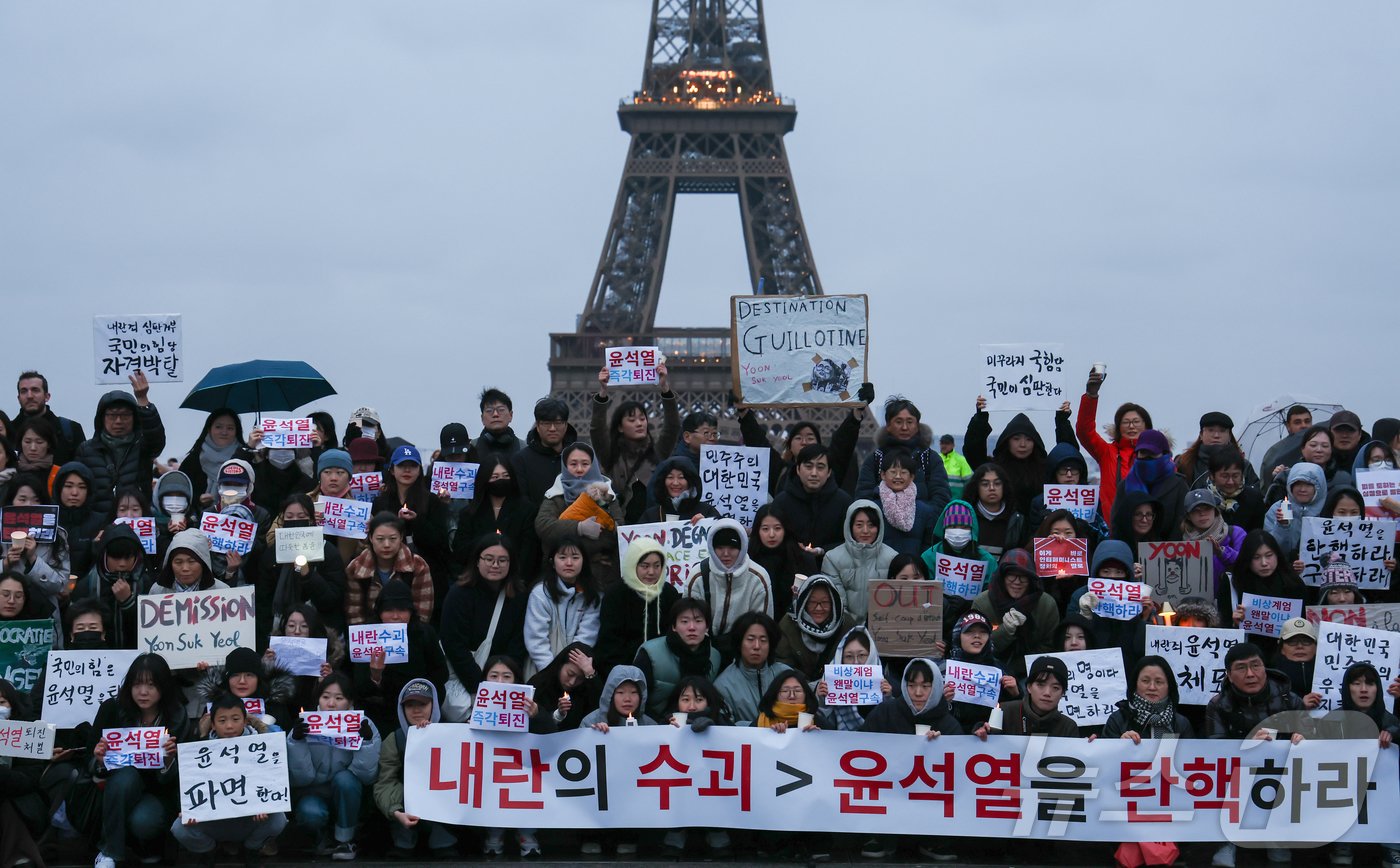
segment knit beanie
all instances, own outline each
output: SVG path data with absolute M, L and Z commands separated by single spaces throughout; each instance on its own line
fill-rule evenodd
M 249 673 L 262 677 L 262 668 L 261 661 L 257 653 L 251 648 L 239 647 L 230 652 L 226 658 L 225 671 L 227 676 Z
M 346 451 L 339 449 L 328 449 L 321 453 L 318 459 L 316 467 L 318 476 L 326 470 L 336 468 L 342 469 L 348 474 L 353 474 L 353 466 L 350 456 Z
M 1047 673 L 1057 680 L 1063 690 L 1067 690 L 1069 677 L 1068 671 L 1065 663 L 1058 658 L 1047 654 L 1036 658 L 1028 673 L 1026 683 L 1031 684 L 1039 680 L 1040 676 Z
M 973 517 L 971 509 L 963 503 L 952 503 L 944 510 L 943 517 L 944 527 L 973 527 Z
M 1155 429 L 1148 429 L 1141 434 L 1136 442 L 1135 449 L 1139 451 L 1150 451 L 1159 455 L 1170 455 L 1172 450 L 1165 434 Z

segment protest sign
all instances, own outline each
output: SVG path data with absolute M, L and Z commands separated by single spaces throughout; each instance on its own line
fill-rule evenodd
M 258 430 L 262 431 L 262 447 L 268 449 L 310 449 L 314 447 L 313 436 L 315 429 L 313 421 L 309 418 L 284 418 L 264 417 L 259 420 Z
M 95 384 L 129 384 L 128 376 L 139 370 L 144 373 L 150 383 L 183 382 L 183 361 L 182 316 L 169 315 L 94 316 L 93 322 Z
M 757 510 L 768 501 L 768 465 L 771 449 L 761 447 L 703 445 L 701 451 L 700 475 L 703 500 L 712 504 L 721 517 L 737 520 L 750 530 Z M 677 516 L 683 520 L 689 516 Z
M 998 667 L 948 659 L 945 664 L 945 683 L 954 689 L 953 701 L 993 708 L 998 703 L 1002 687 L 1001 680 L 1003 673 Z
M 72 651 L 52 650 L 45 663 L 44 694 L 40 718 L 60 728 L 68 728 L 92 722 L 100 703 L 115 696 L 130 667 L 140 652 L 134 650 Z
M 1184 597 L 1195 596 L 1214 600 L 1214 577 L 1213 550 L 1209 543 L 1197 541 L 1145 542 L 1138 545 L 1139 560 L 1143 562 L 1143 581 L 1151 588 L 1152 598 L 1159 604 L 1169 600 L 1175 607 Z
M 143 595 L 138 598 L 138 647 L 147 653 L 159 653 L 173 669 L 192 668 L 202 662 L 222 665 L 230 651 L 237 647 L 256 648 L 254 587 L 246 586 L 241 588 Z
M 1150 590 L 1146 585 L 1131 581 L 1095 577 L 1088 580 L 1088 593 L 1094 594 L 1098 600 L 1093 612 L 1100 616 L 1116 620 L 1133 620 L 1141 615 L 1144 602 L 1150 599 Z
M 1387 631 L 1326 621 L 1318 624 L 1317 648 L 1311 692 L 1321 694 L 1322 702 L 1314 712 L 1315 717 L 1341 707 L 1344 672 L 1355 663 L 1368 663 L 1375 667 L 1380 677 L 1381 691 L 1376 700 L 1385 706 L 1389 706 L 1384 690 L 1400 671 L 1400 635 Z
M 1309 840 L 1391 843 L 1400 839 L 1400 814 L 1377 796 L 1395 784 L 1400 750 L 1381 750 L 1375 740 L 1308 739 L 1301 744 L 1200 739 L 1172 740 L 1159 752 L 1125 740 L 1012 736 L 917 738 L 910 735 L 854 732 L 784 733 L 753 727 L 712 727 L 699 737 L 688 729 L 665 726 L 617 727 L 606 734 L 582 728 L 531 737 L 527 751 L 514 734 L 474 730 L 463 724 L 439 723 L 408 729 L 403 760 L 405 810 L 425 820 L 482 827 L 580 830 L 635 827 L 642 816 L 655 828 L 699 827 L 791 831 L 796 817 L 804 829 L 868 835 L 915 829 L 919 835 L 1033 841 L 1060 839 L 1117 842 L 1271 842 Z M 1364 812 L 1350 795 L 1375 788 Z M 1269 784 L 1283 780 L 1288 795 Z
M 1303 517 L 1299 559 L 1305 564 L 1301 576 L 1305 584 L 1316 588 L 1322 584 L 1321 565 L 1327 554 L 1342 553 L 1355 573 L 1360 590 L 1389 590 L 1391 574 L 1383 562 L 1394 557 L 1397 521 L 1388 519 L 1348 518 Z
M 986 562 L 979 559 L 966 559 L 939 553 L 935 558 L 934 579 L 943 582 L 943 595 L 970 600 L 974 599 L 983 591 L 985 582 Z
M 317 523 L 322 529 L 325 535 L 354 539 L 366 539 L 368 532 L 368 523 L 370 518 L 371 504 L 363 501 L 348 499 L 322 497 L 314 503 Z
M 324 530 L 320 527 L 304 527 L 292 528 L 283 527 L 275 529 L 275 560 L 277 564 L 294 564 L 298 556 L 303 557 L 309 562 L 324 562 Z
M 290 811 L 291 807 L 285 733 L 278 732 L 225 739 L 184 742 L 177 744 L 181 815 L 184 820 L 194 819 L 200 822 Z
M 656 346 L 621 346 L 606 348 L 604 366 L 608 373 L 608 386 L 653 385 L 659 383 L 658 366 L 664 363 L 664 358 Z
M 157 551 L 157 531 L 156 520 L 152 517 L 115 517 L 112 522 L 119 524 L 125 524 L 131 527 L 136 534 L 145 554 L 154 555 Z
M 370 663 L 372 653 L 382 651 L 385 656 L 384 663 L 389 664 L 408 663 L 407 635 L 407 625 L 403 623 L 353 624 L 348 628 L 349 658 L 351 663 Z
M 1303 605 L 1301 600 L 1273 597 L 1248 593 L 1243 593 L 1240 598 L 1240 604 L 1245 608 L 1245 616 L 1239 625 L 1240 629 L 1250 634 L 1274 637 L 1281 637 L 1283 625 L 1294 618 L 1302 617 Z
M 942 638 L 942 586 L 935 582 L 919 580 L 886 580 L 869 582 L 867 624 L 876 646 L 883 655 L 894 657 L 914 657 L 929 656 L 933 650 L 934 643 Z
M 1098 487 L 1093 485 L 1047 484 L 1043 486 L 1044 507 L 1047 513 L 1062 509 L 1069 511 L 1073 516 L 1085 521 L 1092 521 L 1098 513 Z
M 1381 499 L 1389 498 L 1400 501 L 1400 470 L 1362 470 L 1357 473 L 1356 484 L 1363 498 L 1366 516 L 1374 518 L 1392 518 L 1394 517 L 1381 506 Z
M 477 688 L 470 717 L 468 722 L 475 729 L 521 732 L 529 732 L 529 705 L 533 698 L 535 688 L 531 685 L 487 681 L 483 680 Z
M 21 694 L 27 694 L 37 682 L 46 665 L 46 660 L 55 640 L 55 625 L 52 619 L 0 621 L 0 679 L 8 680 Z
M 255 522 L 217 513 L 205 513 L 201 518 L 200 529 L 209 539 L 213 551 L 227 554 L 231 552 L 246 556 L 253 547 L 256 537 L 257 526 Z
M 146 770 L 163 768 L 164 762 L 164 744 L 167 738 L 167 731 L 164 726 L 103 729 L 101 739 L 106 745 L 106 752 L 103 758 L 105 768 L 109 770 L 126 767 L 132 767 Z
M 1146 630 L 1146 655 L 1160 655 L 1167 660 L 1178 683 L 1181 705 L 1205 705 L 1223 684 L 1225 675 L 1224 658 L 1230 648 L 1246 641 L 1243 630 L 1199 627 L 1171 627 L 1148 624 Z
M 632 540 L 640 538 L 652 538 L 662 546 L 665 559 L 665 580 L 679 590 L 684 590 L 685 584 L 693 574 L 698 574 L 700 567 L 708 557 L 708 537 L 714 526 L 715 519 L 703 519 L 693 524 L 688 521 L 661 522 L 620 526 L 618 530 L 618 551 L 619 563 L 624 559 L 626 550 Z
M 381 492 L 383 477 L 379 471 L 352 474 L 349 492 L 353 500 L 369 503 L 373 502 Z
M 1122 648 L 1113 648 L 1059 652 L 1042 655 L 1028 655 L 1025 660 L 1028 671 L 1037 658 L 1043 656 L 1056 657 L 1066 664 L 1069 680 L 1061 705 L 1061 711 L 1081 726 L 1102 726 L 1117 708 L 1117 703 L 1127 698 L 1127 678 Z
M 1089 570 L 1088 539 L 1052 537 L 1033 539 L 1033 550 L 1038 577 L 1047 578 L 1063 578 L 1088 575 Z
M 861 405 L 856 395 L 862 380 L 868 380 L 868 303 L 866 295 L 784 296 L 745 296 L 731 298 L 731 346 L 734 354 L 733 389 L 741 406 L 789 405 L 802 406 Z
M 0 720 L 0 757 L 8 757 L 49 761 L 53 753 L 56 728 L 50 723 L 39 721 L 26 721 Z
M 479 464 L 473 463 L 437 461 L 432 464 L 430 490 L 435 494 L 447 493 L 452 500 L 469 500 L 474 497 L 476 480 Z
M 1322 622 L 1333 622 L 1396 632 L 1400 632 L 1400 603 L 1369 603 L 1365 604 L 1308 606 L 1305 611 L 1305 617 L 1314 624 Z
M 870 664 L 825 664 L 824 669 L 824 681 L 827 687 L 826 706 L 847 706 L 876 705 L 883 701 L 883 695 L 881 687 L 882 676 L 877 666 Z
M 989 411 L 1024 411 L 1057 410 L 1066 399 L 1063 344 L 1022 344 L 982 344 L 980 349 L 983 366 L 983 389 Z
M 3 529 L 3 541 L 8 544 L 12 539 L 13 533 L 23 533 L 34 541 L 44 543 L 53 543 L 57 537 L 59 506 L 31 505 L 29 506 L 7 506 L 0 510 L 0 525 Z
M 307 724 L 307 737 L 314 741 L 349 750 L 358 751 L 363 745 L 362 727 L 364 720 L 363 712 L 356 710 L 334 711 L 317 711 L 302 711 L 299 718 Z
M 327 639 L 323 638 L 276 636 L 270 636 L 269 641 L 269 649 L 274 653 L 277 666 L 288 671 L 291 675 L 299 675 L 321 677 L 321 667 L 327 660 L 326 653 Z

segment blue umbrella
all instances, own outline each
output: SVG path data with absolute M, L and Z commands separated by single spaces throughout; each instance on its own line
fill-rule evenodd
M 319 372 L 304 361 L 253 360 L 246 362 L 212 368 L 200 381 L 181 404 L 183 408 L 210 411 L 227 407 L 239 413 L 260 413 L 268 411 L 289 411 L 322 397 L 337 393 Z

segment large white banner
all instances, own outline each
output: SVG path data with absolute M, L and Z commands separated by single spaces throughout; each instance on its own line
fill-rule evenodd
M 860 405 L 856 394 L 862 382 L 869 380 L 867 357 L 869 340 L 867 296 L 861 295 L 791 296 L 732 296 L 731 340 L 733 356 L 733 389 L 741 405 Z
M 177 744 L 182 819 L 213 820 L 289 811 L 291 807 L 285 734 L 280 732 L 225 739 L 208 739 Z
M 943 736 L 932 740 L 910 735 L 713 727 L 701 733 L 670 726 L 616 728 L 605 734 L 589 729 L 539 736 L 485 732 L 460 724 L 439 723 L 409 730 L 404 758 L 406 810 L 415 816 L 452 824 L 513 828 L 706 827 L 789 830 L 797 817 L 805 828 L 844 833 L 941 835 L 1106 841 L 1400 841 L 1400 812 L 1391 810 L 1399 750 L 1380 750 L 1375 740 L 1280 742 L 1212 740 L 1095 740 L 1008 736 Z M 1359 809 L 1355 798 L 1369 791 L 1374 802 Z
M 255 648 L 255 612 L 254 587 L 243 587 L 156 595 L 143 595 L 138 598 L 138 648 L 144 652 L 160 654 L 173 669 L 192 668 L 201 662 L 222 665 L 230 651 L 237 647 Z

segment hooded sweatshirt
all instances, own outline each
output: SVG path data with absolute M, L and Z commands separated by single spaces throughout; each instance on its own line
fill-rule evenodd
M 847 731 L 856 731 L 861 730 L 867 717 L 879 704 L 859 706 L 826 706 L 828 713 L 835 723 L 838 730 Z M 862 634 L 869 646 L 869 653 L 865 664 L 875 667 L 875 671 L 883 677 L 883 669 L 877 645 L 869 629 L 863 626 L 858 626 L 846 632 L 836 644 L 837 656 L 833 662 L 839 662 L 839 658 L 856 634 Z
M 884 518 L 877 504 L 869 500 L 856 500 L 847 508 L 844 529 L 845 544 L 827 552 L 822 565 L 822 572 L 840 580 L 848 612 L 857 623 L 865 622 L 868 606 L 867 589 L 870 582 L 886 580 L 890 563 L 898 553 L 883 542 L 886 528 Z M 877 534 L 872 543 L 857 543 L 852 535 L 851 526 L 857 511 L 862 508 L 872 510 L 876 515 Z
M 1067 465 L 1077 468 L 1081 484 L 1089 485 L 1089 475 L 1087 463 L 1076 444 L 1058 443 L 1050 452 L 1044 463 L 1045 471 L 1041 488 L 1037 490 L 1026 513 L 1028 526 L 1038 528 L 1050 511 L 1044 504 L 1044 485 L 1057 484 L 1057 470 Z M 1105 512 L 1101 511 L 1102 503 L 1090 520 L 1075 518 L 1077 534 L 1091 539 L 1091 547 L 1099 540 L 1110 535 Z
M 112 613 L 112 630 L 109 636 L 111 647 L 118 649 L 136 649 L 137 627 L 137 598 L 146 587 L 148 580 L 143 558 L 138 558 L 135 567 L 130 573 L 118 574 L 107 568 L 106 552 L 113 542 L 124 539 L 140 550 L 139 539 L 134 529 L 125 524 L 115 524 L 108 527 L 94 546 L 93 564 L 85 576 L 76 585 L 72 595 L 72 601 L 83 599 L 97 599 Z M 117 602 L 111 586 L 119 579 L 126 580 L 132 592 L 124 602 Z
M 989 457 L 986 446 L 991 430 L 988 411 L 983 410 L 974 414 L 969 421 L 963 445 L 963 453 L 970 465 L 974 468 L 989 461 L 997 463 L 1006 472 L 1011 484 L 1006 496 L 1014 512 L 1026 513 L 1036 495 L 1041 493 L 1047 465 L 1047 451 L 1039 431 L 1025 413 L 1017 413 L 998 436 L 996 445 Z M 1077 453 L 1078 443 L 1069 421 L 1070 413 L 1056 411 L 1055 418 L 1057 445 L 1070 445 Z M 1017 434 L 1027 435 L 1033 442 L 1033 449 L 1030 455 L 1022 459 L 1015 458 L 1010 451 L 1010 439 Z
M 819 573 L 810 577 L 797 592 L 792 611 L 779 622 L 780 640 L 776 656 L 778 660 L 798 672 L 808 681 L 813 681 L 821 676 L 823 666 L 832 661 L 836 653 L 838 639 L 856 626 L 853 618 L 845 611 L 843 593 L 840 583 L 828 576 Z M 832 597 L 832 612 L 824 623 L 817 624 L 806 611 L 806 604 L 813 591 L 820 587 L 826 588 Z
M 1288 472 L 1287 491 L 1286 497 L 1292 512 L 1291 520 L 1284 524 L 1279 521 L 1277 511 L 1278 504 L 1271 504 L 1265 514 L 1264 529 L 1270 533 L 1289 557 L 1296 558 L 1299 550 L 1304 518 L 1320 516 L 1327 497 L 1328 486 L 1322 467 L 1305 461 L 1293 465 Z M 1312 483 L 1316 489 L 1313 499 L 1307 504 L 1299 504 L 1294 497 L 1293 485 L 1299 481 Z
M 74 459 L 87 466 L 93 475 L 93 490 L 89 502 L 93 511 L 104 516 L 112 512 L 116 490 L 129 486 L 150 491 L 152 480 L 152 463 L 165 447 L 165 431 L 154 403 L 141 408 L 132 394 L 122 390 L 112 390 L 102 396 L 97 406 L 94 422 L 94 435 L 78 446 Z M 105 433 L 104 418 L 107 410 L 117 404 L 124 404 L 135 413 L 131 433 L 121 438 L 113 438 Z
M 937 559 L 939 555 L 944 555 L 972 560 L 982 560 L 986 567 L 984 571 L 984 582 L 988 582 L 995 576 L 998 565 L 996 559 L 979 546 L 979 519 L 976 511 L 968 502 L 961 500 L 953 500 L 944 508 L 934 528 L 934 535 L 940 540 L 922 553 L 921 558 L 926 566 L 930 576 L 937 576 Z M 970 532 L 971 538 L 968 544 L 960 549 L 950 546 L 945 540 L 948 509 L 959 505 L 971 514 Z M 945 621 L 947 617 L 945 609 Z
M 400 691 L 397 705 L 399 728 L 384 736 L 380 745 L 380 757 L 377 776 L 373 789 L 374 800 L 381 813 L 392 820 L 394 812 L 404 810 L 404 778 L 403 757 L 409 725 L 403 710 L 403 699 L 409 688 L 416 684 L 427 685 L 432 691 L 430 725 L 441 722 L 441 712 L 437 690 L 428 679 L 412 679 Z
M 580 724 L 580 728 L 587 728 L 599 723 L 606 723 L 611 726 L 622 725 L 625 718 L 616 720 L 619 716 L 614 714 L 610 715 L 614 694 L 619 686 L 630 681 L 636 685 L 640 694 L 639 708 L 632 714 L 638 725 L 655 725 L 656 721 L 646 715 L 648 695 L 646 678 L 639 668 L 624 665 L 615 667 L 606 679 L 600 696 L 598 708 L 584 717 Z
M 748 536 L 742 525 L 731 519 L 719 519 L 710 530 L 709 540 L 713 541 L 718 533 L 727 529 L 737 534 L 740 544 L 739 555 L 731 567 L 725 568 L 712 550 L 699 571 L 691 577 L 685 588 L 685 596 L 705 600 L 709 605 L 712 613 L 710 631 L 716 637 L 726 636 L 736 619 L 747 612 L 763 612 L 771 617 L 774 613 L 771 583 L 766 571 L 748 558 Z
M 916 724 L 928 724 L 932 730 L 944 735 L 961 735 L 965 731 L 954 716 L 943 696 L 944 682 L 943 676 L 935 662 L 926 658 L 917 658 L 906 664 L 900 686 L 907 684 L 913 669 L 918 663 L 927 666 L 932 680 L 930 694 L 922 709 L 916 710 L 905 689 L 901 689 L 900 695 L 890 695 L 868 715 L 860 731 L 897 734 L 914 734 Z
M 639 537 L 631 542 L 623 555 L 621 565 L 622 583 L 606 592 L 602 600 L 599 619 L 600 625 L 598 643 L 599 669 L 605 672 L 614 666 L 629 663 L 635 658 L 637 650 L 643 643 L 665 634 L 670 607 L 682 596 L 668 581 L 663 546 L 651 537 Z M 663 570 L 659 579 L 653 586 L 642 583 L 637 575 L 637 566 L 644 556 L 655 553 L 663 556 Z
M 103 526 L 105 516 L 94 511 L 92 507 L 95 492 L 93 475 L 89 468 L 80 462 L 70 461 L 60 466 L 51 483 L 51 491 L 55 502 L 59 502 L 59 524 L 66 532 L 71 573 L 84 575 L 91 565 L 93 539 Z M 66 479 L 71 475 L 76 475 L 87 485 L 88 495 L 83 504 L 77 507 L 63 506 L 60 501 L 60 494 Z
M 210 542 L 208 537 L 197 528 L 189 528 L 173 536 L 165 555 L 160 573 L 155 584 L 149 591 L 153 594 L 180 593 L 199 590 L 227 589 L 228 585 L 214 577 Z M 202 564 L 202 576 L 195 585 L 187 587 L 179 585 L 174 576 L 171 560 L 175 554 L 182 551 L 193 554 Z

